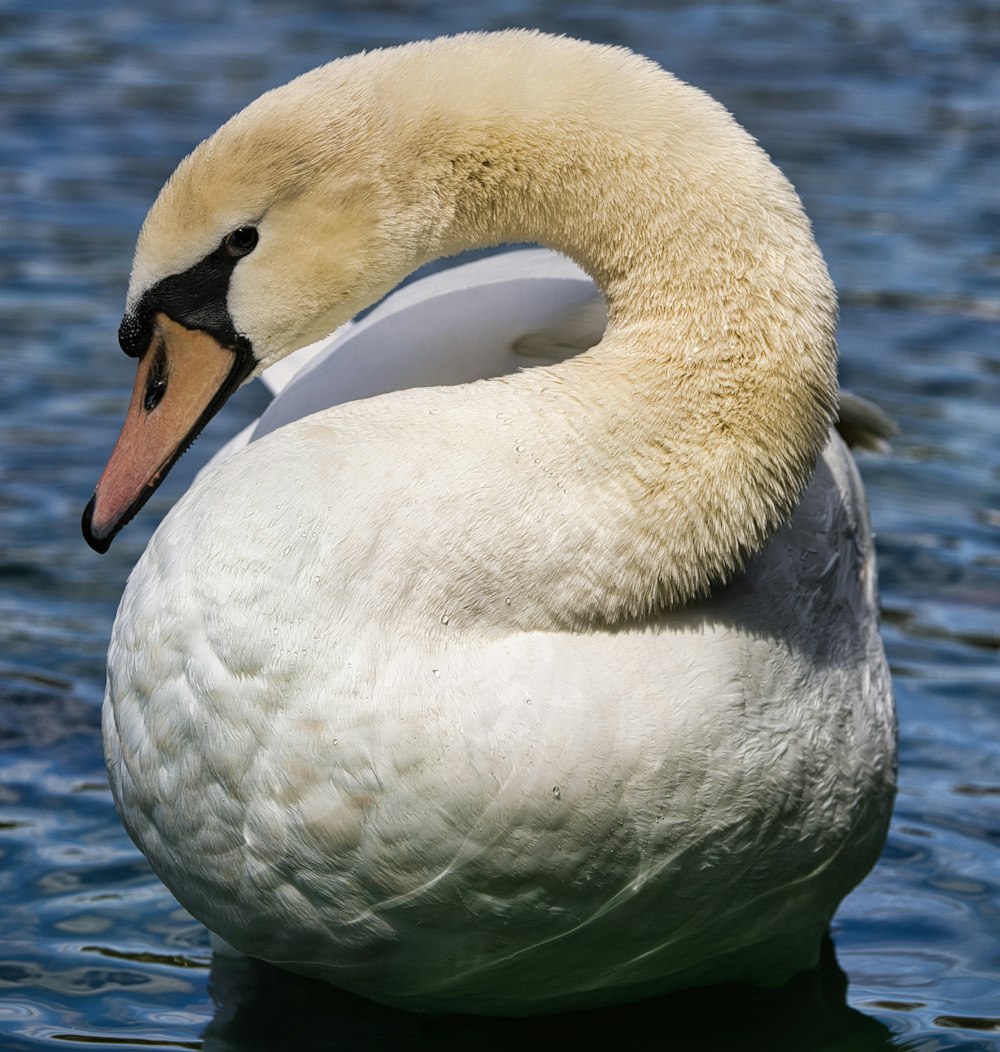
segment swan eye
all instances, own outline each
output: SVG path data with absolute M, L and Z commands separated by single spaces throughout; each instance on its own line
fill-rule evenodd
M 251 226 L 244 226 L 233 231 L 223 240 L 223 249 L 230 258 L 237 259 L 247 255 L 255 248 L 258 242 L 258 232 L 256 228 Z
M 168 376 L 166 356 L 162 341 L 156 350 L 147 379 L 144 397 L 144 407 L 147 412 L 151 412 L 160 403 L 167 389 Z

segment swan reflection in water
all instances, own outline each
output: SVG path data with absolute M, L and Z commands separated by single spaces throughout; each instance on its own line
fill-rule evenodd
M 204 1052 L 254 1052 L 286 1047 L 302 1052 L 324 1052 L 332 1047 L 363 1049 L 504 1052 L 547 1052 L 556 1047 L 579 1049 L 666 1049 L 677 1052 L 905 1052 L 909 1044 L 897 1042 L 886 1025 L 847 1004 L 847 978 L 837 963 L 832 940 L 825 938 L 818 968 L 800 974 L 785 986 L 774 990 L 731 986 L 685 991 L 619 1007 L 521 1020 L 459 1016 L 430 1017 L 381 1006 L 317 981 L 300 978 L 252 959 L 217 955 L 212 962 L 210 987 L 217 1015 L 204 1033 Z

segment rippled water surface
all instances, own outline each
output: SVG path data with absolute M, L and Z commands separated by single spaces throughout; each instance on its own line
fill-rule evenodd
M 997 602 L 1000 595 L 1000 179 L 1000 6 L 993 0 L 539 3 L 269 2 L 9 0 L 0 6 L 0 413 L 0 1049 L 64 1047 L 263 1049 L 597 1047 L 715 1049 L 987 1049 L 1000 1043 L 1000 684 Z M 718 96 L 758 137 L 800 188 L 842 294 L 843 380 L 890 410 L 902 428 L 891 458 L 862 460 L 880 552 L 886 642 L 894 670 L 901 721 L 900 794 L 889 845 L 871 878 L 845 902 L 835 921 L 824 968 L 775 993 L 690 994 L 591 1016 L 519 1023 L 407 1017 L 257 965 L 211 964 L 205 933 L 165 892 L 120 829 L 106 785 L 98 734 L 105 645 L 124 578 L 160 516 L 220 441 L 259 413 L 266 396 L 249 387 L 227 407 L 108 556 L 98 560 L 79 538 L 79 514 L 120 425 L 132 378 L 115 340 L 135 232 L 155 192 L 182 153 L 260 91 L 341 53 L 447 31 L 527 24 L 632 46 Z

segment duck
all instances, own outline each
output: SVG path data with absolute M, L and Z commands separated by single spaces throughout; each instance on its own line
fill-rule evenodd
M 225 399 L 269 369 L 275 396 L 266 412 L 199 476 L 159 525 L 126 585 L 110 639 L 102 730 L 110 784 L 123 825 L 162 882 L 223 947 L 413 1012 L 527 1016 L 623 1003 L 687 987 L 725 983 L 776 985 L 815 965 L 834 910 L 875 864 L 885 841 L 895 789 L 897 724 L 879 626 L 873 541 L 859 471 L 837 432 L 836 296 L 798 195 L 756 142 L 719 103 L 632 51 L 526 29 L 431 39 L 338 59 L 261 96 L 186 156 L 155 199 L 138 237 L 118 342 L 138 364 L 126 422 L 82 519 L 87 543 L 104 552 Z M 465 264 L 388 293 L 421 266 L 466 250 L 513 244 L 542 246 Z

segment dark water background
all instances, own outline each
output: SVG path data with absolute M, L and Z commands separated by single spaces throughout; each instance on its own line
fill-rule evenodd
M 0 1050 L 101 1048 L 276 1049 L 581 1047 L 797 1050 L 981 1050 L 1000 1046 L 1000 293 L 1000 3 L 990 0 L 809 0 L 685 3 L 500 0 L 491 3 L 202 0 L 1 0 L 0 5 L 0 920 Z M 862 461 L 880 550 L 885 629 L 901 715 L 900 795 L 889 844 L 874 874 L 840 909 L 824 969 L 776 993 L 687 994 L 611 1012 L 519 1024 L 403 1016 L 259 965 L 210 967 L 206 934 L 164 891 L 119 827 L 105 782 L 98 731 L 105 645 L 124 578 L 162 513 L 221 441 L 259 413 L 266 400 L 260 388 L 246 389 L 228 406 L 109 555 L 100 560 L 80 540 L 79 515 L 121 423 L 133 372 L 115 341 L 135 233 L 154 194 L 182 154 L 259 92 L 340 54 L 442 32 L 526 25 L 632 46 L 717 96 L 755 133 L 800 189 L 842 295 L 843 380 L 890 410 L 902 428 L 891 458 Z

